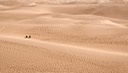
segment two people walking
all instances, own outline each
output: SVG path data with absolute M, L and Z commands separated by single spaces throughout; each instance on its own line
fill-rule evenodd
M 26 34 L 25 38 L 31 38 L 30 34 L 28 37 Z

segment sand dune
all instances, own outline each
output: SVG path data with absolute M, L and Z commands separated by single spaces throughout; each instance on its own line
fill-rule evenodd
M 65 3 L 62 3 L 58 0 L 33 0 L 29 2 L 17 0 L 8 0 L 4 2 L 0 0 L 0 73 L 128 73 L 128 15 L 127 2 L 122 0 L 109 0 L 112 2 L 104 2 L 107 0 L 94 0 L 94 2 L 84 1 L 86 0 L 80 0 L 76 2 L 69 1 Z M 32 38 L 25 38 L 30 35 Z
M 8 9 L 8 7 L 6 6 L 0 5 L 0 10 Z
M 56 6 L 54 8 L 54 6 L 51 8 L 54 12 L 70 14 L 78 15 L 83 14 L 91 14 L 95 15 L 108 17 L 120 19 L 126 19 L 127 21 L 128 17 L 127 19 L 128 15 L 127 17 L 128 9 L 127 10 L 128 5 L 121 4 L 117 5 L 116 4 L 114 5 L 115 4 L 111 5 L 104 5 L 98 6 L 100 5 L 94 5 L 88 4 L 86 5 L 78 5 L 64 6 L 58 6 L 60 7 Z M 60 9 L 63 8 L 63 10 Z M 72 9 L 72 11 L 69 10 Z M 106 10 L 110 9 L 109 10 L 109 11 Z
M 35 72 L 39 73 L 46 72 L 59 72 L 63 73 L 68 72 L 106 72 L 106 71 L 111 73 L 112 72 L 127 72 L 127 64 L 128 58 L 127 60 L 128 54 L 126 53 L 119 53 L 115 52 L 99 51 L 94 49 L 84 48 L 67 45 L 60 44 L 48 42 L 41 41 L 37 41 L 32 39 L 24 39 L 16 37 L 14 37 L 2 36 L 1 38 L 0 36 L 1 42 L 1 49 L 0 47 L 1 53 L 1 72 L 4 73 L 8 72 L 12 73 L 17 72 L 24 72 L 26 73 L 31 72 L 35 73 Z M 120 68 L 120 63 L 122 67 Z M 9 59 L 9 63 L 8 61 Z M 123 61 L 123 65 L 122 63 Z M 118 69 L 119 67 L 120 69 Z M 2 49 L 3 48 L 5 49 Z M 112 63 L 113 62 L 115 63 Z

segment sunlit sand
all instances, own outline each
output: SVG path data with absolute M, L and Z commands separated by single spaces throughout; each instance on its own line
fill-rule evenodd
M 91 1 L 79 0 L 40 0 L 32 0 L 28 1 L 22 0 L 23 1 L 17 0 L 8 0 L 4 1 L 0 1 L 0 73 L 128 73 L 128 0 L 95 0 Z

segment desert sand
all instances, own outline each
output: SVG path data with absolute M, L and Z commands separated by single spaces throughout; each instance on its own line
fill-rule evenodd
M 33 1 L 31 0 L 26 2 L 25 0 L 1 0 L 0 3 L 0 73 L 128 73 L 128 0 L 93 0 L 92 2 L 89 0 L 66 1 L 60 0 L 62 1 L 56 0 L 37 0 Z M 31 38 L 26 38 L 26 36 L 31 36 Z

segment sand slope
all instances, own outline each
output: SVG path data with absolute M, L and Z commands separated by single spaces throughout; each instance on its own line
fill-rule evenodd
M 39 73 L 50 72 L 57 73 L 57 72 L 61 73 L 65 73 L 70 72 L 68 73 L 90 72 L 94 73 L 97 72 L 101 73 L 103 72 L 107 72 L 109 73 L 114 72 L 119 73 L 123 72 L 127 72 L 127 64 L 128 58 L 127 60 L 128 54 L 126 53 L 125 53 L 101 51 L 89 48 L 72 46 L 71 45 L 67 45 L 54 43 L 49 42 L 39 41 L 31 39 L 25 39 L 14 37 L 2 36 L 0 37 L 1 41 L 0 42 L 1 42 L 0 46 L 1 46 L 0 50 L 1 56 L 1 62 L 0 60 L 1 66 L 1 72 L 4 73 L 8 72 L 11 73 L 19 72 L 22 73 L 22 72 L 26 73 L 30 72 L 35 73 Z M 5 49 L 2 49 L 3 48 Z
M 75 4 L 68 4 L 62 5 L 55 2 L 51 0 L 51 1 L 40 0 L 36 1 L 36 5 L 32 6 L 30 4 L 17 1 L 13 0 L 13 2 L 4 3 L 0 2 L 1 6 L 0 7 L 0 73 L 128 73 L 128 17 L 128 13 L 127 4 L 121 4 L 122 2 L 119 1 L 120 4 L 102 4 L 103 6 L 95 4 L 84 4 L 80 2 Z M 26 35 L 31 35 L 32 37 L 31 39 L 25 38 Z M 14 2 L 14 6 L 10 5 Z M 113 2 L 117 2 L 115 1 L 113 0 Z

